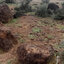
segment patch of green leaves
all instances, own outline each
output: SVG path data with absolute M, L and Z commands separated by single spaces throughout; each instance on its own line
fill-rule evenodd
M 0 64 L 2 64 L 1 61 Z
M 64 48 L 64 41 L 60 43 L 59 46 L 60 48 Z
M 12 60 L 10 60 L 6 63 L 8 64 L 12 64 Z
M 57 27 L 62 30 L 64 30 L 64 25 L 58 24 Z
M 9 22 L 11 23 L 15 23 L 17 20 L 18 19 L 13 19 Z
M 35 35 L 31 34 L 30 34 L 27 36 L 31 39 L 35 39 Z
M 22 24 L 16 24 L 17 27 L 22 27 Z
M 25 41 L 25 39 L 21 38 L 19 39 L 20 43 L 24 43 Z
M 46 41 L 48 41 L 48 38 L 43 39 Z
M 59 51 L 59 50 L 63 50 L 64 48 L 64 41 L 62 41 L 62 42 L 58 44 L 59 43 L 55 44 L 54 43 L 54 48 Z
M 41 29 L 38 27 L 34 27 L 33 29 L 32 27 L 32 32 L 37 33 L 41 32 Z
M 47 36 L 48 39 L 53 39 L 55 37 L 53 35 L 49 34 Z

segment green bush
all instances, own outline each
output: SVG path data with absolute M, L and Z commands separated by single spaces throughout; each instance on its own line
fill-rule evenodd
M 41 32 L 41 29 L 38 27 L 34 27 L 33 29 L 32 27 L 32 32 L 37 33 Z
M 36 15 L 40 17 L 51 17 L 56 20 L 63 20 L 64 18 L 64 3 L 62 4 L 62 8 L 60 8 L 55 11 L 54 11 L 50 9 L 48 9 L 48 4 L 45 4 L 45 3 L 41 5 L 37 10 L 35 14 Z
M 56 13 L 53 13 L 54 17 L 53 18 L 57 20 L 63 20 L 64 18 L 64 3 L 62 3 L 62 8 L 59 9 L 54 12 Z
M 64 64 L 64 51 L 60 53 L 62 54 L 60 55 L 61 59 L 61 64 Z
M 54 14 L 54 19 L 59 20 L 60 20 L 64 19 L 64 8 L 57 10 Z
M 31 12 L 31 6 L 30 8 L 29 3 L 32 1 L 30 0 L 25 0 L 27 1 L 23 1 L 20 6 L 15 8 L 16 12 L 15 17 L 19 17 L 23 15 L 25 14 L 23 13 Z
M 51 11 L 49 10 L 48 9 L 49 0 L 42 0 L 42 2 L 39 7 L 38 7 L 36 12 L 35 15 L 42 17 L 47 17 L 51 15 L 47 12 Z
M 64 9 L 64 3 L 63 1 L 62 6 Z
M 0 0 L 0 4 L 6 1 L 4 0 Z
M 17 18 L 23 15 L 24 15 L 24 11 L 20 10 L 18 11 L 16 11 L 15 15 L 14 13 L 14 18 Z
M 36 12 L 35 15 L 42 17 L 47 17 L 48 15 L 47 4 L 43 4 Z
M 49 3 L 50 0 L 42 0 L 44 4 L 45 3 Z
M 14 3 L 14 0 L 5 0 L 6 3 Z

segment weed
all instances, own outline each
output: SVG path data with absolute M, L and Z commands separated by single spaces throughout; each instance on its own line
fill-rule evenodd
M 39 27 L 36 27 L 32 28 L 32 30 L 34 33 L 38 33 L 42 31 L 41 30 Z
M 9 22 L 11 23 L 15 23 L 17 20 L 18 19 L 13 19 Z
M 14 0 L 5 0 L 6 3 L 14 3 Z
M 12 64 L 12 60 L 10 60 L 6 63 L 8 64 Z
M 53 48 L 54 46 L 54 49 L 59 50 L 60 49 L 58 44 L 54 44 Z M 58 53 L 57 54 L 58 56 Z
M 62 43 L 58 43 L 54 44 L 54 47 L 57 51 L 62 50 L 63 52 L 64 46 L 64 41 L 60 42 Z M 59 52 L 59 56 L 60 54 L 62 52 Z
M 25 14 L 28 15 L 34 16 L 35 14 L 35 12 L 29 12 Z
M 59 55 L 61 60 L 61 64 L 64 64 L 64 41 L 59 44 L 55 44 L 54 47 L 58 52 L 56 53 L 57 57 Z M 60 51 L 61 49 L 61 53 Z
M 20 17 L 21 16 L 25 14 L 23 13 L 31 12 L 32 10 L 31 11 L 31 6 L 28 4 L 33 0 L 26 0 L 22 2 L 20 6 L 15 8 L 16 12 L 14 16 L 16 18 Z
M 17 60 L 16 58 L 12 59 L 7 60 L 7 64 L 13 64 L 14 62 L 14 64 L 18 61 Z
M 37 25 L 39 26 L 43 26 L 44 25 L 43 21 L 37 21 Z
M 4 53 L 0 48 L 0 54 L 3 54 Z
M 24 43 L 25 41 L 25 39 L 21 38 L 19 39 L 20 43 Z
M 35 14 L 36 15 L 42 17 L 48 17 L 47 10 L 47 4 L 43 4 L 45 5 L 40 6 L 39 10 L 38 8 Z
M 60 48 L 64 48 L 64 41 L 60 43 L 59 46 Z
M 1 61 L 0 64 L 2 64 Z
M 21 34 L 17 34 L 21 37 L 25 36 L 24 35 L 20 33 Z
M 48 38 L 43 39 L 46 41 L 48 41 Z
M 64 8 L 57 10 L 54 14 L 54 19 L 59 20 L 63 20 L 64 18 Z
M 61 64 L 64 64 L 64 51 L 62 51 L 60 55 L 61 60 Z
M 16 24 L 17 27 L 22 27 L 22 24 Z
M 61 54 L 61 57 L 63 61 L 64 59 L 64 50 Z
M 58 24 L 57 23 L 57 27 L 62 30 L 64 30 L 64 25 Z
M 49 39 L 53 39 L 55 37 L 52 35 L 48 34 L 47 37 Z
M 31 34 L 30 34 L 27 36 L 31 39 L 35 39 L 35 35 Z

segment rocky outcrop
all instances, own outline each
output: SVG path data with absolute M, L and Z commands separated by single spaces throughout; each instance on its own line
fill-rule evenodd
M 52 56 L 53 58 L 54 52 L 53 48 L 49 45 L 45 44 L 46 45 L 37 44 L 39 45 L 31 44 L 27 43 L 29 44 L 23 44 L 19 47 L 18 47 L 17 51 L 18 57 L 18 61 L 19 59 L 20 64 L 47 64 L 47 62 Z
M 13 46 L 13 45 L 17 43 L 17 41 L 15 37 L 11 32 L 9 28 L 3 26 L 1 27 L 0 28 L 0 49 L 2 49 L 4 51 L 9 51 Z
M 12 20 L 13 16 L 9 8 L 6 4 L 2 3 L 4 4 L 0 4 L 0 22 L 5 23 L 6 23 Z

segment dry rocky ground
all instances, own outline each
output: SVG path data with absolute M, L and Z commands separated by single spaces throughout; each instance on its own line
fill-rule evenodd
M 0 27 L 1 25 L 0 30 L 0 47 L 4 48 L 2 49 L 6 51 L 6 48 L 9 49 L 8 47 L 10 46 L 8 45 L 10 42 L 12 47 L 9 48 L 13 48 L 7 52 L 3 52 L 0 48 L 0 64 L 19 64 L 18 59 L 19 56 L 19 59 L 21 63 L 23 62 L 25 64 L 31 64 L 29 63 L 36 64 L 42 64 L 42 63 L 46 64 L 48 63 L 46 62 L 54 51 L 57 52 L 61 51 L 62 52 L 64 48 L 64 41 L 63 43 L 64 39 L 64 22 L 63 22 L 64 20 L 59 21 L 51 19 L 52 18 L 42 18 L 34 16 L 32 16 L 29 14 L 25 15 L 27 16 L 23 16 L 16 19 L 14 19 L 9 22 L 5 24 L 1 24 Z M 56 62 L 56 61 L 54 62 L 52 58 L 50 63 L 47 64 L 50 64 L 55 64 Z M 16 45 L 12 45 L 16 42 L 17 42 Z M 2 42 L 4 45 L 1 45 Z M 12 7 L 14 6 L 10 7 L 10 8 L 14 8 Z M 5 45 L 7 44 L 8 46 Z M 55 57 L 54 59 L 56 59 Z M 9 29 L 11 30 L 8 30 Z M 9 32 L 10 31 L 12 32 Z M 14 36 L 16 37 L 13 37 Z M 18 53 L 18 56 L 17 55 Z
M 16 55 L 17 57 L 16 52 L 17 48 L 20 44 L 25 43 L 41 44 L 49 44 L 53 46 L 55 50 L 58 50 L 59 51 L 56 45 L 56 44 L 61 43 L 62 40 L 63 42 L 64 38 L 64 24 L 62 23 L 59 22 L 61 21 L 56 21 L 49 18 L 42 18 L 31 16 L 23 16 L 17 19 L 14 19 L 10 22 L 4 25 L 7 27 L 9 27 L 10 30 L 11 28 L 12 34 L 13 32 L 16 37 L 17 37 L 18 43 L 17 45 L 16 45 L 8 52 L 7 53 L 3 52 L 0 50 L 0 64 L 18 64 L 16 60 L 17 60 Z

